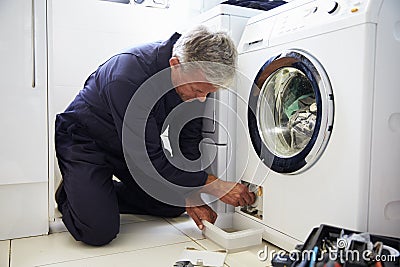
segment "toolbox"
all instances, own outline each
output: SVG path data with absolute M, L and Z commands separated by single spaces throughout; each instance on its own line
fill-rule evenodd
M 292 251 L 288 252 L 284 255 L 274 255 L 272 261 L 273 267 L 369 267 L 399 267 L 400 263 L 400 240 L 399 238 L 363 233 L 328 225 L 322 224 L 311 231 L 304 244 L 299 245 Z

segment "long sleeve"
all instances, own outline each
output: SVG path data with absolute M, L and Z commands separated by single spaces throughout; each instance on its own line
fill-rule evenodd
M 109 82 L 103 92 L 106 101 L 111 113 L 119 138 L 121 138 L 124 154 L 129 156 L 134 162 L 134 164 L 137 172 L 140 167 L 142 175 L 145 173 L 153 178 L 158 174 L 173 184 L 188 187 L 194 187 L 204 185 L 207 178 L 207 174 L 200 170 L 200 164 L 194 172 L 192 168 L 184 168 L 188 165 L 178 166 L 171 164 L 164 152 L 160 135 L 161 129 L 161 124 L 166 116 L 165 111 L 156 101 L 159 96 L 155 91 L 160 88 L 156 85 L 152 85 L 151 88 L 139 87 L 135 84 L 129 81 L 119 81 Z M 179 137 L 180 148 L 184 156 L 189 160 L 200 160 L 199 144 L 201 140 L 201 119 L 197 119 L 184 126 Z M 175 129 L 174 125 L 169 129 Z M 153 166 L 157 173 L 152 168 Z
M 205 185 L 207 174 L 199 168 L 186 167 L 188 162 L 198 159 L 200 155 L 198 145 L 201 139 L 201 122 L 190 123 L 182 129 L 181 140 L 181 151 L 189 161 L 184 165 L 176 165 L 164 153 L 160 136 L 163 125 L 169 114 L 175 113 L 175 108 L 183 102 L 176 93 L 172 85 L 168 61 L 171 56 L 173 44 L 180 36 L 175 33 L 167 42 L 157 42 L 132 48 L 112 57 L 98 68 L 87 80 L 84 88 L 80 94 L 90 108 L 93 117 L 86 119 L 89 131 L 110 153 L 114 153 L 125 159 L 126 164 L 136 181 L 140 180 L 150 183 L 155 187 L 163 184 L 177 185 L 189 188 Z

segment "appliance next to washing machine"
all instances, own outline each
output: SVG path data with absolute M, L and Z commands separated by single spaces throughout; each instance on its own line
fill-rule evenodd
M 304 241 L 312 228 L 323 223 L 371 233 L 400 237 L 400 107 L 397 102 L 400 98 L 400 77 L 397 73 L 400 66 L 400 52 L 400 2 L 395 0 L 351 1 L 314 1 L 298 0 L 249 19 L 239 44 L 239 65 L 240 77 L 237 87 L 237 111 L 239 119 L 236 134 L 241 137 L 237 145 L 236 176 L 253 188 L 259 197 L 256 204 L 250 207 L 236 208 L 238 218 L 250 225 L 265 227 L 263 238 L 290 251 L 297 243 Z
M 203 122 L 203 137 L 205 138 L 202 143 L 202 158 L 205 164 L 210 163 L 206 172 L 211 173 L 225 181 L 234 180 L 235 174 L 235 152 L 236 106 L 236 94 L 229 88 L 225 88 L 213 93 L 212 93 L 206 102 L 205 115 Z M 227 32 L 237 46 L 241 37 L 244 28 L 249 18 L 263 12 L 260 10 L 225 4 L 220 4 L 196 17 L 192 23 L 194 25 L 203 25 L 213 30 L 219 30 Z M 203 195 L 203 199 L 210 204 L 215 211 L 219 213 L 232 212 L 234 207 L 229 206 L 209 195 Z

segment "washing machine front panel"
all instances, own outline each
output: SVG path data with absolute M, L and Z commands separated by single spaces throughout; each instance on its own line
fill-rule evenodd
M 248 182 L 263 178 L 263 207 L 261 220 L 244 213 L 242 215 L 259 222 L 265 226 L 264 238 L 279 246 L 289 250 L 293 248 L 287 245 L 286 241 L 295 244 L 304 241 L 312 228 L 322 223 L 329 224 L 360 231 L 372 231 L 379 234 L 399 236 L 399 193 L 398 189 L 399 163 L 398 143 L 399 124 L 394 123 L 394 118 L 398 116 L 399 112 L 394 103 L 398 98 L 396 88 L 398 77 L 393 71 L 397 70 L 399 63 L 393 60 L 393 55 L 398 55 L 399 38 L 398 15 L 398 0 L 374 1 L 340 1 L 336 11 L 328 12 L 323 6 L 323 1 L 316 1 L 286 12 L 269 14 L 251 19 L 243 34 L 239 47 L 239 69 L 254 81 L 259 70 L 268 59 L 288 49 L 299 49 L 313 56 L 320 62 L 329 78 L 334 94 L 334 122 L 332 131 L 325 149 L 313 166 L 305 171 L 290 175 L 270 170 L 261 160 L 255 150 L 248 131 L 245 141 L 237 142 L 237 148 L 245 157 L 238 157 L 237 173 L 243 169 L 241 179 Z M 251 81 L 244 86 L 238 87 L 239 95 L 248 99 L 238 101 L 238 115 L 247 128 L 248 122 L 248 102 L 251 88 Z M 247 133 L 237 127 L 238 136 Z M 259 33 L 254 29 L 265 29 Z M 321 121 L 321 132 L 325 123 Z
M 294 173 L 306 170 L 314 163 L 323 152 L 329 139 L 333 121 L 333 97 L 330 83 L 321 65 L 304 51 L 296 50 L 287 50 L 268 60 L 258 72 L 249 96 L 248 119 L 249 132 L 253 146 L 263 163 L 275 171 L 281 173 Z
M 373 64 L 367 63 L 370 58 L 365 55 L 374 55 L 373 34 L 376 30 L 372 24 L 366 24 L 281 45 L 268 47 L 239 55 L 239 68 L 250 81 L 238 88 L 238 114 L 246 127 L 246 132 L 237 125 L 238 136 L 248 135 L 237 143 L 237 152 L 244 156 L 238 157 L 237 173 L 243 172 L 241 179 L 249 182 L 263 180 L 262 185 L 264 191 L 263 210 L 263 219 L 259 221 L 266 226 L 266 232 L 273 230 L 265 239 L 283 232 L 294 243 L 304 241 L 312 228 L 322 223 L 332 224 L 363 231 L 367 230 L 368 197 L 370 169 L 369 170 L 370 153 L 373 88 Z M 290 175 L 273 171 L 264 164 L 258 156 L 253 146 L 248 129 L 248 103 L 252 83 L 265 62 L 270 58 L 292 49 L 305 51 L 310 59 L 318 59 L 325 72 L 318 70 L 321 75 L 328 75 L 320 81 L 329 80 L 334 94 L 334 120 L 332 132 L 324 151 L 311 167 L 305 171 Z M 339 46 L 332 49 L 332 40 L 349 40 L 352 35 L 353 41 L 339 42 Z M 328 129 L 327 122 L 321 119 L 321 129 Z M 322 106 L 329 106 L 322 102 L 325 98 L 321 96 Z M 367 40 L 364 36 L 371 36 Z
M 372 1 L 340 1 L 338 10 L 330 13 L 319 5 L 326 1 L 313 2 L 298 9 L 278 14 L 273 18 L 271 13 L 251 19 L 240 42 L 239 69 L 253 81 L 265 61 L 284 50 L 295 48 L 307 51 L 317 59 L 325 69 L 331 83 L 335 98 L 334 121 L 332 132 L 325 150 L 313 166 L 306 171 L 290 175 L 271 171 L 259 158 L 253 146 L 248 131 L 246 138 L 237 143 L 238 151 L 245 156 L 238 158 L 237 173 L 243 169 L 241 179 L 249 182 L 263 176 L 263 219 L 259 220 L 247 214 L 241 215 L 249 217 L 249 221 L 258 221 L 265 226 L 264 238 L 281 247 L 291 250 L 295 244 L 304 241 L 312 228 L 322 223 L 343 227 L 360 231 L 372 231 L 377 234 L 399 236 L 399 190 L 399 163 L 398 143 L 399 124 L 393 122 L 399 113 L 396 103 L 398 91 L 392 89 L 398 85 L 398 61 L 393 61 L 393 55 L 398 55 L 399 45 L 398 8 L 399 4 L 398 0 Z M 251 81 L 245 86 L 238 87 L 239 96 L 248 98 L 238 100 L 238 116 L 248 126 L 247 110 L 247 102 L 251 87 Z M 247 133 L 238 127 L 238 137 Z M 256 29 L 267 29 L 257 34 Z M 286 242 L 290 242 L 293 246 L 288 246 Z

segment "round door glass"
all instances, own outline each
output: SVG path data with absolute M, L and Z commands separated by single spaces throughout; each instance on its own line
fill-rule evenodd
M 248 130 L 255 151 L 262 162 L 273 171 L 280 173 L 297 173 L 305 171 L 317 161 L 324 151 L 330 137 L 333 126 L 334 107 L 332 90 L 329 79 L 322 65 L 313 57 L 304 51 L 292 49 L 283 52 L 266 61 L 257 74 L 250 92 L 248 102 Z
M 316 97 L 311 82 L 303 72 L 297 68 L 289 67 L 283 67 L 278 69 L 269 76 L 262 85 L 260 94 L 257 103 L 256 114 L 259 134 L 263 142 L 274 155 L 283 158 L 289 158 L 298 154 L 307 146 L 313 135 L 317 119 L 317 108 Z M 271 119 L 271 111 L 273 117 Z

